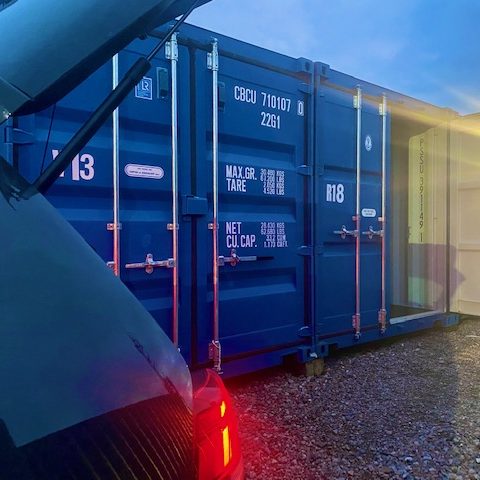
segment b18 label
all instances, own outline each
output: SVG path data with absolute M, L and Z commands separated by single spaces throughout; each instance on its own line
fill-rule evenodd
M 343 203 L 345 199 L 345 189 L 343 184 L 326 184 L 326 201 L 334 203 Z

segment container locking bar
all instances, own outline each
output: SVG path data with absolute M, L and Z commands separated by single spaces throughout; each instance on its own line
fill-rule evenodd
M 230 256 L 230 257 L 219 256 L 218 264 L 219 266 L 223 266 L 227 263 L 234 267 L 240 263 L 241 262 L 253 262 L 258 260 L 258 256 L 238 256 L 235 249 L 232 249 Z
M 357 232 L 356 238 L 355 257 L 355 283 L 356 287 L 355 300 L 355 313 L 352 318 L 352 324 L 354 331 L 355 340 L 359 340 L 361 333 L 361 274 L 360 270 L 361 266 L 361 239 L 359 233 L 361 230 L 361 215 L 360 211 L 361 205 L 361 153 L 362 119 L 362 91 L 360 87 L 357 87 L 357 93 L 353 98 L 354 107 L 357 111 L 356 159 L 356 210 L 354 218 L 356 225 L 355 231 Z
M 170 60 L 171 66 L 171 112 L 172 136 L 171 140 L 172 150 L 172 222 L 167 225 L 167 229 L 172 232 L 173 263 L 172 280 L 172 340 L 175 346 L 178 347 L 179 339 L 179 277 L 178 260 L 179 229 L 178 173 L 178 80 L 177 76 L 178 50 L 177 33 L 173 33 L 170 41 L 166 43 L 165 56 Z
M 174 259 L 170 259 L 158 261 L 154 261 L 153 254 L 149 253 L 146 257 L 145 261 L 140 263 L 136 263 L 126 264 L 125 267 L 127 269 L 145 269 L 146 273 L 151 274 L 155 268 L 174 268 L 175 264 Z
M 119 177 L 120 161 L 120 140 L 119 117 L 119 110 L 117 107 L 112 114 L 112 152 L 113 174 L 113 223 L 107 224 L 107 230 L 112 231 L 113 235 L 113 261 L 106 263 L 112 269 L 115 276 L 120 277 L 120 267 L 121 263 L 120 254 L 120 233 L 122 226 L 120 222 L 120 205 L 119 201 L 120 197 Z M 119 57 L 117 53 L 112 60 L 112 89 L 114 90 L 118 87 L 119 81 Z
M 355 238 L 359 237 L 358 236 L 358 230 L 348 230 L 345 225 L 342 225 L 341 230 L 335 230 L 333 233 L 337 235 L 340 235 L 342 239 L 346 239 L 347 236 L 351 236 Z
M 387 99 L 386 95 L 383 95 L 382 102 L 379 106 L 379 113 L 382 118 L 382 212 L 381 216 L 378 220 L 382 226 L 382 240 L 381 249 L 382 277 L 381 281 L 382 285 L 381 300 L 381 307 L 378 313 L 378 320 L 381 334 L 385 333 L 387 324 L 386 305 L 386 245 L 385 234 L 387 226 L 386 197 L 386 182 L 387 140 Z
M 207 68 L 212 71 L 212 155 L 213 173 L 212 177 L 213 205 L 213 219 L 209 227 L 212 232 L 213 254 L 212 267 L 213 289 L 213 339 L 210 345 L 209 352 L 210 357 L 213 361 L 213 369 L 221 374 L 221 347 L 219 339 L 219 246 L 218 223 L 218 171 L 219 167 L 218 148 L 218 108 L 219 104 L 218 91 L 218 78 L 219 64 L 218 43 L 215 38 L 212 43 L 212 52 L 207 54 Z

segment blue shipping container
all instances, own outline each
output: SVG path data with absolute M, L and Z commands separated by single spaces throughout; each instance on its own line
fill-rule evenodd
M 391 133 L 394 127 L 390 113 L 378 111 L 384 91 L 364 82 L 357 91 L 358 80 L 302 58 L 294 59 L 187 25 L 180 29 L 177 46 L 174 39 L 154 61 L 152 69 L 119 109 L 119 120 L 105 125 L 50 190 L 48 197 L 147 308 L 194 368 L 222 359 L 227 374 L 238 374 L 281 363 L 286 356 L 297 356 L 303 361 L 326 355 L 331 347 L 343 347 L 451 321 L 444 312 L 417 316 L 413 321 L 386 322 L 385 332 L 379 324 L 383 286 L 386 302 L 386 320 L 392 316 L 390 296 L 389 229 L 383 236 L 382 181 L 389 183 Z M 121 77 L 138 57 L 152 50 L 157 38 L 136 41 L 118 55 L 118 66 L 106 64 L 66 98 L 40 114 L 17 118 L 5 130 L 4 153 L 28 180 L 35 180 L 112 88 L 117 70 Z M 426 109 L 425 104 L 389 91 L 387 98 L 407 110 Z M 382 173 L 382 148 L 385 144 L 387 171 Z M 382 241 L 386 263 L 382 282 Z M 432 107 L 431 123 L 441 112 Z M 426 126 L 420 122 L 416 128 L 420 131 Z M 405 142 L 413 132 L 404 132 Z M 397 132 L 405 131 L 404 120 Z

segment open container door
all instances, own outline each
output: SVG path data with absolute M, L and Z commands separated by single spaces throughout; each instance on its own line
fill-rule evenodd
M 395 106 L 397 114 L 393 116 L 392 128 L 391 203 L 392 212 L 391 301 L 392 317 L 390 323 L 403 331 L 412 331 L 436 325 L 451 326 L 459 321 L 450 305 L 452 290 L 448 272 L 455 268 L 457 252 L 450 243 L 450 189 L 449 185 L 450 163 L 451 124 L 457 116 L 454 111 L 436 107 L 416 101 Z
M 407 285 L 408 293 L 402 309 L 401 304 L 396 307 L 400 315 L 431 312 L 442 313 L 446 311 L 448 290 L 447 278 L 447 208 L 448 168 L 447 164 L 448 142 L 448 125 L 444 124 L 410 138 L 409 145 L 408 178 L 408 250 L 407 254 L 408 274 Z
M 450 263 L 451 267 L 450 272 L 451 309 L 454 312 L 480 316 L 480 225 L 478 221 L 480 205 L 480 115 L 476 114 L 460 118 L 451 123 L 450 157 L 451 161 L 450 224 Z

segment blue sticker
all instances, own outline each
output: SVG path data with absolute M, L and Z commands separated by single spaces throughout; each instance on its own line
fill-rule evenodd
M 138 98 L 148 100 L 153 100 L 153 82 L 152 78 L 147 77 L 143 77 L 139 84 L 136 85 L 135 90 L 135 97 Z

